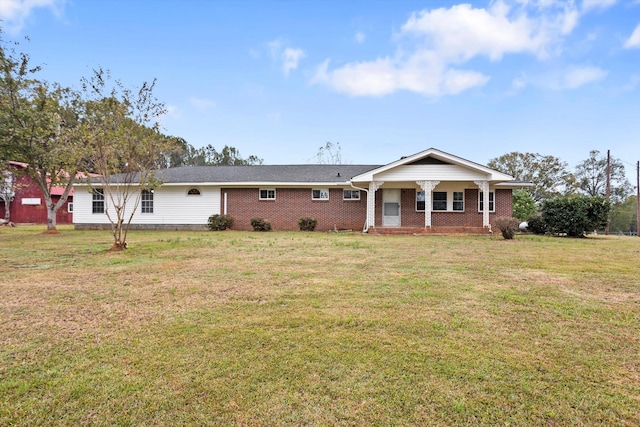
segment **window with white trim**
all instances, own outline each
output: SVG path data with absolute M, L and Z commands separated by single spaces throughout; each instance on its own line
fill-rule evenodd
M 417 191 L 416 194 L 416 211 L 425 211 L 425 192 L 423 191 Z
M 67 206 L 67 212 L 69 213 L 73 213 L 73 202 L 69 202 Z
M 360 200 L 360 190 L 345 190 L 347 189 L 343 190 L 343 199 L 346 200 Z
M 92 214 L 103 214 L 105 210 L 105 206 L 104 191 L 101 187 L 96 189 L 93 189 L 92 194 Z
M 456 211 L 464 211 L 464 192 L 453 192 L 453 210 Z
M 432 211 L 455 211 L 460 212 L 464 211 L 464 191 L 455 191 L 453 192 L 432 192 Z M 425 191 L 416 191 L 416 211 L 425 211 Z M 450 195 L 452 195 L 452 202 L 450 207 L 449 205 Z
M 315 200 L 328 200 L 329 198 L 329 190 L 327 189 L 312 189 L 312 199 Z
M 432 210 L 435 211 L 446 211 L 447 209 L 447 192 L 435 192 L 434 190 L 433 194 L 432 205 Z
M 276 196 L 276 190 L 274 189 L 260 189 L 259 192 L 259 199 L 262 200 L 275 200 Z
M 154 195 L 154 194 L 153 190 L 142 190 L 141 201 L 141 213 L 153 213 Z
M 187 193 L 188 196 L 192 196 L 201 195 L 201 193 L 199 189 L 197 188 L 190 188 Z
M 491 212 L 495 212 L 495 194 L 492 190 L 489 193 L 489 211 Z M 484 208 L 484 201 L 483 192 L 479 192 L 479 199 L 478 208 L 479 212 L 483 212 Z

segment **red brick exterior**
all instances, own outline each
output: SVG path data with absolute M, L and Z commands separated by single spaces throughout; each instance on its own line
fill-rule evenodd
M 361 191 L 360 200 L 343 200 L 343 189 L 330 189 L 329 200 L 312 200 L 312 188 L 276 188 L 276 200 L 259 200 L 259 188 L 222 188 L 221 195 L 223 204 L 225 193 L 227 197 L 227 213 L 235 219 L 233 230 L 253 230 L 249 221 L 253 218 L 263 218 L 271 223 L 273 230 L 299 230 L 298 221 L 301 217 L 312 217 L 318 220 L 316 230 L 321 231 L 333 230 L 334 228 L 360 230 L 364 227 L 366 216 L 366 193 Z M 478 189 L 465 189 L 465 212 L 432 212 L 432 227 L 482 227 L 482 212 L 478 211 Z M 415 189 L 401 189 L 401 226 L 406 227 L 424 227 L 424 212 L 415 210 Z M 492 225 L 496 217 L 512 215 L 511 189 L 497 189 L 495 193 L 495 212 L 490 212 L 490 221 Z M 377 191 L 376 196 L 376 227 L 382 226 L 382 191 Z
M 274 230 L 299 230 L 298 220 L 302 217 L 309 217 L 317 219 L 316 231 L 326 231 L 336 229 L 345 229 L 362 230 L 366 219 L 366 192 L 360 192 L 360 200 L 343 200 L 343 188 L 329 189 L 329 200 L 312 200 L 312 188 L 276 188 L 276 200 L 259 200 L 259 188 L 225 188 L 221 189 L 222 205 L 224 201 L 224 195 L 227 194 L 227 213 L 235 219 L 233 229 L 240 230 L 252 230 L 250 220 L 257 217 L 262 218 L 270 222 Z
M 482 212 L 478 211 L 478 189 L 464 189 L 464 211 L 460 212 L 432 212 L 431 217 L 431 225 L 435 227 L 483 227 L 483 216 Z M 424 227 L 425 221 L 425 216 L 424 211 L 416 211 L 416 189 L 401 189 L 401 227 Z M 490 222 L 493 227 L 495 218 L 503 216 L 512 217 L 512 189 L 496 189 L 495 192 L 495 212 L 490 212 Z M 382 192 L 378 191 L 376 194 L 375 221 L 376 227 L 382 227 Z

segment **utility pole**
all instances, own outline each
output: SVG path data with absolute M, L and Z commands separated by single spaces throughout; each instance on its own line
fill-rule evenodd
M 607 152 L 607 156 L 606 177 L 606 198 L 610 203 L 610 151 L 609 149 Z M 607 222 L 607 224 L 605 228 L 605 235 L 609 235 L 609 222 Z
M 637 164 L 637 187 L 636 185 L 637 191 L 637 227 L 636 232 L 638 237 L 640 237 L 640 161 L 638 161 Z

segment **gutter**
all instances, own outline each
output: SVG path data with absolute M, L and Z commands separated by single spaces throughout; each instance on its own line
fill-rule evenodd
M 350 181 L 348 181 L 348 184 L 353 188 L 362 191 L 366 192 L 367 196 L 367 204 L 368 202 L 369 190 L 364 188 L 357 187 Z M 368 233 L 368 215 L 369 213 L 367 208 L 365 222 L 362 233 Z

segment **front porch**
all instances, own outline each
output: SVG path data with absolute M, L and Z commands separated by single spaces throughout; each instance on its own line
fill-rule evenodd
M 367 234 L 376 235 L 447 235 L 451 236 L 456 235 L 491 235 L 492 233 L 491 229 L 487 227 L 457 226 L 413 227 L 379 227 L 370 227 Z

